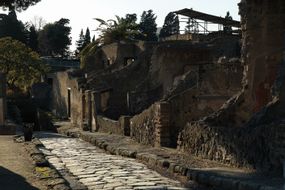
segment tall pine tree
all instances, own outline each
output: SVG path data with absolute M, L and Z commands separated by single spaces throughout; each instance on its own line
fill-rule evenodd
M 91 39 L 90 32 L 89 28 L 87 27 L 84 37 L 84 45 L 83 46 L 85 47 L 89 44 L 91 43 Z
M 77 57 L 80 52 L 84 47 L 84 43 L 85 37 L 83 33 L 83 29 L 82 28 L 79 36 L 79 38 L 76 42 L 76 47 L 77 45 L 76 50 L 76 52 L 75 53 Z
M 89 28 L 87 27 L 85 34 L 83 33 L 83 29 L 81 30 L 78 41 L 76 41 L 77 49 L 76 47 L 75 55 L 78 56 L 81 51 L 89 44 L 91 43 L 91 39 L 90 32 Z M 94 42 L 95 40 L 95 35 L 94 37 Z
M 176 14 L 172 12 L 168 14 L 165 19 L 164 24 L 160 32 L 160 33 L 159 37 L 162 38 L 170 36 L 175 34 L 179 34 L 179 28 L 180 30 L 179 24 L 179 20 L 178 15 L 176 15 Z
M 141 20 L 139 26 L 139 30 L 141 34 L 138 37 L 138 39 L 146 41 L 156 41 L 158 40 L 157 35 L 157 30 L 156 17 L 152 10 L 147 10 L 149 11 L 144 11 L 141 17 Z
M 35 27 L 32 25 L 29 29 L 28 44 L 29 47 L 34 51 L 38 52 L 38 34 Z

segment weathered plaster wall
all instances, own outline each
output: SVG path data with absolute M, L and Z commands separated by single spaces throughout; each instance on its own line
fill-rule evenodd
M 241 9 L 240 10 L 242 18 L 243 42 L 243 61 L 246 66 L 247 71 L 244 79 L 245 91 L 245 103 L 242 107 L 243 111 L 250 113 L 255 113 L 259 111 L 267 104 L 272 101 L 274 96 L 278 96 L 280 92 L 281 87 L 285 85 L 283 79 L 279 77 L 284 77 L 284 71 L 283 56 L 285 40 L 285 24 L 284 26 L 285 18 L 285 2 L 277 0 L 276 1 L 264 0 L 255 1 L 251 0 L 246 1 L 242 1 L 240 5 Z
M 83 114 L 82 105 L 82 99 L 83 95 L 82 92 L 79 87 L 77 79 L 70 76 L 69 72 L 60 72 L 53 74 L 52 78 L 53 80 L 52 90 L 53 94 L 52 95 L 53 109 L 56 114 L 57 115 L 63 118 L 68 118 L 68 89 L 70 89 L 71 97 L 71 120 L 74 125 L 78 125 L 81 126 L 82 122 L 82 112 Z

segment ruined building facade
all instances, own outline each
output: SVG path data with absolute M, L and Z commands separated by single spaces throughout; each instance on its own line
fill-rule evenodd
M 240 4 L 240 12 L 242 19 L 243 44 L 242 49 L 242 61 L 244 68 L 243 88 L 241 92 L 228 101 L 221 109 L 200 121 L 189 123 L 180 134 L 178 143 L 181 150 L 195 155 L 201 157 L 218 161 L 236 166 L 242 166 L 274 172 L 281 173 L 282 167 L 284 160 L 285 137 L 284 112 L 284 70 L 285 24 L 285 1 L 255 0 L 243 0 Z
M 280 172 L 281 166 L 284 160 L 285 134 L 285 124 L 282 119 L 284 115 L 284 81 L 285 63 L 284 59 L 285 33 L 285 2 L 281 0 L 272 1 L 268 0 L 243 0 L 240 4 L 240 12 L 242 19 L 242 42 L 241 61 L 234 56 L 226 58 L 221 58 L 224 52 L 222 48 L 217 51 L 218 47 L 223 47 L 223 43 L 216 43 L 218 39 L 201 43 L 194 43 L 190 41 L 170 42 L 161 42 L 157 44 L 126 44 L 122 43 L 112 44 L 99 50 L 95 55 L 94 59 L 98 65 L 91 65 L 90 72 L 77 73 L 73 72 L 64 72 L 55 74 L 53 82 L 54 87 L 54 108 L 57 114 L 65 117 L 69 117 L 74 125 L 90 131 L 108 132 L 129 136 L 141 143 L 156 146 L 175 146 L 182 151 L 196 156 L 221 162 L 239 167 L 246 167 Z M 120 52 L 119 49 L 124 49 L 124 53 Z

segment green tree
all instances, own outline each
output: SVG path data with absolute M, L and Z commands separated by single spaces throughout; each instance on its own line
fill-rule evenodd
M 17 89 L 26 90 L 34 83 L 40 80 L 42 74 L 48 71 L 48 67 L 42 63 L 40 58 L 38 54 L 30 49 L 24 44 L 20 42 L 9 37 L 0 38 L 0 71 L 6 74 L 8 87 L 11 89 Z
M 91 43 L 91 39 L 90 32 L 89 28 L 87 27 L 84 37 L 84 47 L 89 44 Z
M 135 14 L 130 15 L 129 13 L 125 18 L 122 18 L 118 16 L 116 16 L 116 20 L 109 20 L 105 21 L 101 19 L 97 18 L 94 18 L 101 23 L 97 29 L 97 31 L 101 31 L 98 41 L 103 44 L 108 44 L 114 42 L 128 40 L 134 40 L 135 36 L 138 35 L 138 26 L 135 22 L 136 19 L 134 17 Z
M 82 28 L 79 36 L 79 38 L 76 42 L 76 46 L 78 46 L 76 48 L 75 55 L 78 56 L 80 52 L 81 52 L 84 47 L 83 48 L 85 38 L 84 40 L 84 37 L 83 30 Z
M 146 41 L 156 41 L 158 40 L 157 33 L 156 35 L 157 31 L 156 17 L 152 10 L 147 10 L 149 11 L 144 11 L 141 17 L 141 20 L 139 25 L 139 29 L 140 35 L 138 35 L 138 39 Z
M 78 41 L 76 41 L 77 49 L 76 47 L 75 55 L 78 57 L 80 53 L 85 47 L 91 43 L 91 40 L 90 31 L 88 27 L 87 28 L 84 36 L 83 31 L 83 29 L 81 30 Z
M 38 34 L 35 27 L 33 25 L 29 27 L 28 43 L 27 44 L 32 50 L 38 52 Z
M 179 20 L 178 15 L 174 14 L 176 13 L 170 12 L 166 17 L 164 23 L 164 24 L 160 32 L 160 33 L 159 37 L 162 38 L 170 36 L 175 34 L 179 34 L 179 28 L 180 30 L 179 24 Z
M 41 54 L 47 56 L 60 56 L 64 57 L 68 55 L 69 51 L 69 47 L 71 44 L 70 31 L 71 33 L 71 27 L 68 26 L 69 22 L 69 19 L 65 19 L 63 18 L 58 21 L 54 23 L 47 24 L 42 28 L 44 29 L 39 32 L 38 42 L 39 40 L 39 49 Z
M 24 43 L 28 42 L 27 41 L 27 31 L 24 24 L 20 21 L 18 21 L 16 13 L 14 10 L 10 10 L 12 11 L 9 11 L 8 15 L 0 15 L 0 38 L 3 37 L 11 37 Z
M 30 6 L 34 5 L 42 0 L 1 0 L 0 3 L 0 7 L 7 8 L 9 8 L 11 10 L 19 10 L 17 11 L 25 10 Z
M 92 39 L 92 43 L 96 42 L 95 41 L 95 35 L 93 35 Z

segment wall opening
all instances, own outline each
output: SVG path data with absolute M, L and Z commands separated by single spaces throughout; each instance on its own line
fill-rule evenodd
M 47 81 L 47 83 L 51 86 L 53 86 L 53 79 L 52 78 L 48 78 Z
M 71 88 L 68 88 L 68 108 L 67 113 L 68 111 L 68 116 L 70 119 L 71 115 Z
M 135 58 L 133 57 L 125 57 L 124 60 L 124 66 L 126 66 L 132 64 L 134 61 L 135 63 Z

